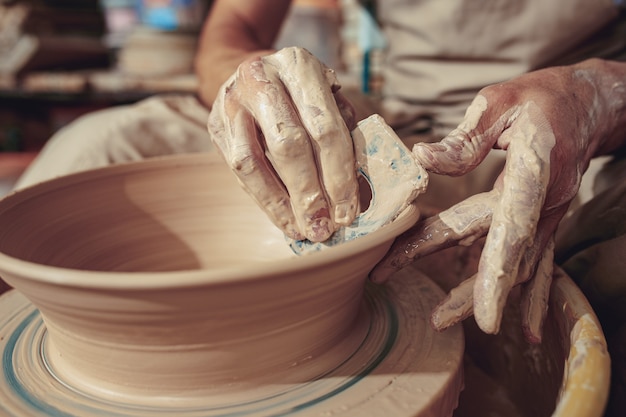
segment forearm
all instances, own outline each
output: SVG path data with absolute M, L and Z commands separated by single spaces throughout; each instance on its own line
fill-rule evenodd
M 236 2 L 229 0 L 218 0 L 214 4 L 202 31 L 195 61 L 195 69 L 200 85 L 200 97 L 208 106 L 212 104 L 220 87 L 244 60 L 253 56 L 265 55 L 273 52 L 272 48 L 290 4 L 290 0 L 275 0 Z
M 265 55 L 273 52 L 273 49 L 257 49 L 253 50 L 239 49 L 219 48 L 211 51 L 196 58 L 195 67 L 196 72 L 199 82 L 199 95 L 204 104 L 210 107 L 217 96 L 218 91 L 221 86 L 235 71 L 240 63 L 249 57 L 256 55 Z

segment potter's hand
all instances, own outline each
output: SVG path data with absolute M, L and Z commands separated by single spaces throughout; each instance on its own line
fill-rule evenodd
M 422 221 L 398 239 L 388 254 L 371 273 L 371 278 L 379 283 L 411 261 L 452 245 L 467 245 L 486 235 L 477 273 L 452 291 L 433 314 L 432 322 L 436 328 L 443 329 L 473 314 L 480 328 L 487 333 L 498 333 L 505 302 L 512 287 L 524 283 L 522 300 L 523 326 L 529 341 L 539 341 L 552 277 L 554 232 L 579 187 L 580 179 L 593 155 L 615 150 L 620 142 L 615 133 L 623 127 L 624 90 L 624 66 L 620 76 L 606 68 L 605 61 L 591 60 L 572 67 L 556 67 L 527 74 L 512 81 L 482 89 L 466 112 L 465 120 L 440 143 L 415 145 L 413 152 L 426 169 L 437 174 L 462 175 L 476 167 L 493 147 L 507 150 L 505 168 L 496 181 L 492 191 L 474 196 L 433 217 Z
M 354 113 L 351 106 L 339 91 L 340 87 L 334 73 L 307 51 L 300 48 L 287 48 L 270 55 L 249 60 L 241 64 L 234 75 L 222 86 L 210 114 L 208 127 L 213 141 L 217 146 L 245 189 L 265 211 L 273 222 L 291 238 L 324 241 L 339 227 L 349 225 L 356 217 L 358 206 L 358 189 L 352 143 L 349 131 L 355 127 Z

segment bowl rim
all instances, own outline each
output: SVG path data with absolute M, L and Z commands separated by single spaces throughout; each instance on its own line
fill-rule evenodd
M 235 283 L 295 273 L 300 270 L 332 264 L 354 255 L 358 251 L 367 251 L 388 241 L 390 246 L 395 237 L 407 230 L 416 223 L 420 216 L 420 211 L 415 202 L 406 207 L 392 222 L 369 234 L 322 251 L 281 259 L 275 262 L 251 261 L 245 270 L 237 266 L 220 267 L 213 269 L 197 269 L 170 271 L 144 272 L 120 271 L 115 272 L 77 269 L 46 265 L 28 261 L 0 252 L 0 278 L 3 274 L 18 276 L 22 280 L 83 288 L 136 290 L 177 288 L 202 285 Z M 6 206 L 14 206 L 34 195 L 41 193 L 43 187 L 49 192 L 98 178 L 126 175 L 136 172 L 167 168 L 178 169 L 192 165 L 223 163 L 220 157 L 211 152 L 205 153 L 169 155 L 87 170 L 50 179 L 12 192 L 0 199 L 0 216 Z M 284 244 L 288 247 L 289 243 L 286 238 Z M 262 273 L 258 271 L 262 265 Z

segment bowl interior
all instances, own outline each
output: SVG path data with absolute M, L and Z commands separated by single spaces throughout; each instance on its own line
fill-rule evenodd
M 244 266 L 246 262 L 271 262 L 294 257 L 283 235 L 238 185 L 232 173 L 215 157 L 203 155 L 186 158 L 168 158 L 147 163 L 132 164 L 86 172 L 58 179 L 21 191 L 0 206 L 0 252 L 21 260 L 43 265 L 82 270 L 122 272 L 146 272 L 209 269 L 231 266 Z

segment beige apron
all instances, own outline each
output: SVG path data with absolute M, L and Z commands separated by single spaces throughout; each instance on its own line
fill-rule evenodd
M 402 135 L 433 129 L 434 137 L 441 137 L 458 124 L 471 100 L 482 87 L 509 79 L 535 69 L 552 65 L 567 55 L 572 63 L 587 58 L 596 52 L 581 48 L 584 43 L 618 17 L 619 9 L 613 0 L 385 0 L 378 3 L 378 15 L 388 43 L 384 75 L 383 116 Z M 624 49 L 624 36 L 615 36 L 615 40 L 603 38 L 604 45 L 619 42 Z
M 468 105 L 481 88 L 516 77 L 529 71 L 560 63 L 573 63 L 593 56 L 614 57 L 615 51 L 626 52 L 626 36 L 611 28 L 626 19 L 619 19 L 620 10 L 613 0 L 387 0 L 378 2 L 378 18 L 388 42 L 383 70 L 383 95 L 380 112 L 409 146 L 418 141 L 438 141 L 459 124 Z M 441 177 L 433 175 L 427 195 L 422 198 L 429 204 L 447 207 L 473 194 L 488 190 L 502 168 L 504 157 L 503 152 L 493 151 L 477 169 L 462 178 Z M 597 39 L 597 45 L 589 39 Z

